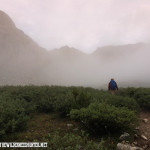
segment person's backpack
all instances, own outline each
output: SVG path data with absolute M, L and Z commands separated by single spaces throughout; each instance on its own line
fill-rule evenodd
M 113 80 L 111 80 L 110 83 L 110 88 L 111 90 L 115 90 L 117 87 L 116 82 Z

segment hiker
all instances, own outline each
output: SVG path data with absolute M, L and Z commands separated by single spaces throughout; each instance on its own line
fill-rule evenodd
M 112 78 L 108 85 L 108 90 L 112 93 L 110 94 L 114 94 L 118 89 L 118 88 L 117 84 L 113 78 Z

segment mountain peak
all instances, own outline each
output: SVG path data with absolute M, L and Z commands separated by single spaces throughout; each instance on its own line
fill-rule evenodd
M 0 10 L 0 21 L 1 19 L 0 24 L 1 29 L 2 27 L 7 28 L 14 28 L 15 26 L 15 25 L 11 18 L 4 12 Z
M 61 47 L 63 49 L 70 49 L 70 47 L 66 45 Z
M 50 53 L 56 53 L 62 55 L 85 55 L 85 53 L 73 47 L 70 47 L 66 45 L 67 46 L 63 46 L 58 49 L 53 49 L 55 50 L 50 51 Z

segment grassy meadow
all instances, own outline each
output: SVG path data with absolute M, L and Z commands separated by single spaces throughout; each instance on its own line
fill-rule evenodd
M 138 125 L 138 115 L 141 110 L 150 109 L 150 88 L 122 88 L 114 95 L 112 95 L 107 91 L 90 88 L 80 87 L 47 86 L 1 86 L 0 90 L 0 142 L 47 142 L 49 147 L 43 149 L 56 150 L 77 150 L 81 149 L 88 150 L 111 150 L 115 149 L 120 135 L 125 132 L 129 132 L 133 136 L 135 127 Z

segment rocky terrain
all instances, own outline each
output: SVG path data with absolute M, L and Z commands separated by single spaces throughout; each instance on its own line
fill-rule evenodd
M 140 116 L 139 114 L 139 118 L 140 122 L 139 125 L 136 129 L 137 134 L 136 132 L 134 139 L 134 140 L 132 144 L 129 144 L 127 140 L 130 136 L 128 133 L 126 133 L 122 135 L 121 134 L 121 138 L 120 136 L 122 142 L 117 144 L 117 149 L 120 150 L 150 150 L 150 111 L 141 111 Z

